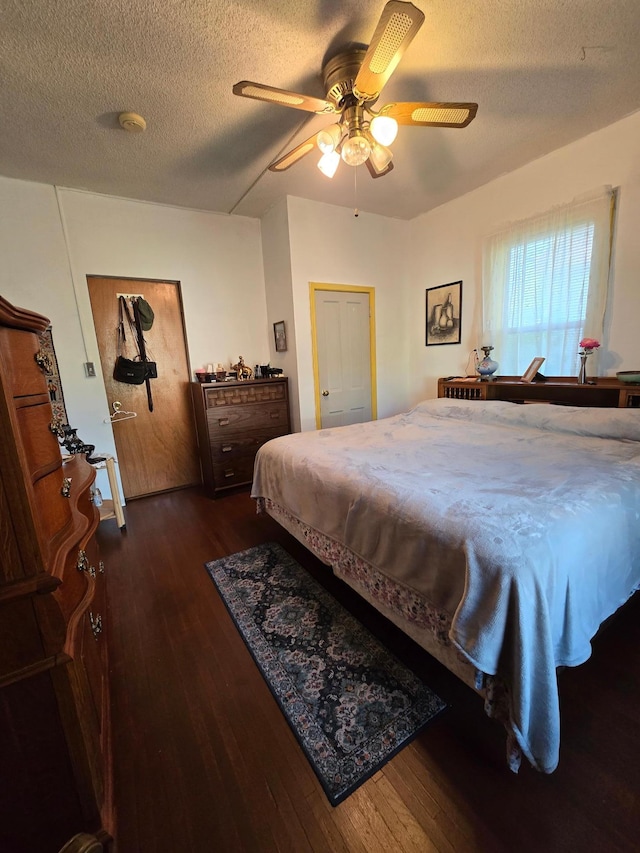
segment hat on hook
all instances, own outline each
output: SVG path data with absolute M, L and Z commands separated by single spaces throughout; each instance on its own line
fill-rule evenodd
M 154 319 L 154 313 L 148 302 L 140 296 L 137 301 L 138 312 L 139 314 L 141 326 L 143 331 L 147 331 L 151 329 Z

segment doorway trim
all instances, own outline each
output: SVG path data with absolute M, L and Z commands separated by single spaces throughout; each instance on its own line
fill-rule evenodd
M 309 282 L 310 294 L 311 330 L 312 346 L 312 362 L 314 382 L 315 416 L 317 429 L 321 429 L 321 391 L 320 386 L 317 341 L 317 322 L 315 306 L 315 296 L 317 291 L 364 293 L 369 294 L 369 338 L 371 385 L 371 405 L 372 419 L 377 420 L 377 387 L 376 364 L 375 317 L 375 288 L 363 286 L 325 283 Z

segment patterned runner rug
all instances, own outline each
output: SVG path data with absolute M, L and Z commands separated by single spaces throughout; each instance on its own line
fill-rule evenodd
M 205 564 L 238 629 L 311 764 L 330 802 L 336 806 L 410 741 L 446 704 L 384 647 L 278 544 L 268 543 L 216 561 Z

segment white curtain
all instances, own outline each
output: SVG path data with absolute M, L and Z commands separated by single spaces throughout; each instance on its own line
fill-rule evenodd
M 579 342 L 584 335 L 602 341 L 604 313 L 607 297 L 613 215 L 613 191 L 608 187 L 595 194 L 510 226 L 486 239 L 483 248 L 483 345 L 494 345 L 493 357 L 499 362 L 501 375 L 521 375 L 536 356 L 546 357 L 541 372 L 551 376 L 577 375 Z M 597 352 L 590 356 L 589 373 L 597 376 Z

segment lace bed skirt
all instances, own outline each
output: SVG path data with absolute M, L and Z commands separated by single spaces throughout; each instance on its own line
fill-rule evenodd
M 281 506 L 267 498 L 257 497 L 257 511 L 271 516 L 324 563 L 331 567 L 335 574 L 457 676 L 483 697 L 486 714 L 502 723 L 507 730 L 507 764 L 516 773 L 520 766 L 522 754 L 511 725 L 509 688 L 501 678 L 477 671 L 450 639 L 451 615 L 430 605 L 428 601 L 413 590 L 394 581 L 341 544 L 298 519 Z

